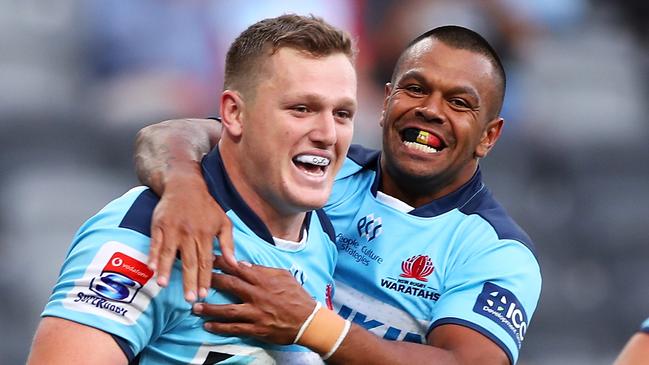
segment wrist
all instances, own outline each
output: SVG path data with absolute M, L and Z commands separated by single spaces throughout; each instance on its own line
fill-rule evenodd
M 181 190 L 185 190 L 193 188 L 199 185 L 207 189 L 202 173 L 202 170 L 199 162 L 195 161 L 191 161 L 182 161 L 168 162 L 163 182 L 163 192 L 177 188 Z
M 294 343 L 307 347 L 321 355 L 324 361 L 334 354 L 348 333 L 351 325 L 349 321 L 344 319 L 331 310 L 324 308 L 318 302 L 310 316 L 305 321 L 297 335 Z

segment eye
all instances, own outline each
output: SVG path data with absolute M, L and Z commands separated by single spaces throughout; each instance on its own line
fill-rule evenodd
M 449 100 L 449 103 L 455 107 L 465 109 L 470 109 L 470 106 L 468 102 L 463 99 L 459 98 L 454 98 Z
M 291 107 L 292 110 L 299 113 L 307 113 L 311 110 L 306 106 L 304 105 L 298 105 Z
M 412 84 L 411 85 L 407 85 L 404 89 L 411 93 L 416 94 L 423 94 L 424 90 L 420 85 Z
M 351 119 L 353 118 L 353 114 L 351 111 L 347 110 L 337 110 L 339 111 L 335 111 L 335 115 L 337 118 L 346 119 Z

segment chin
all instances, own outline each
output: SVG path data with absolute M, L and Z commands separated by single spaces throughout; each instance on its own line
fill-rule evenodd
M 323 207 L 326 203 L 329 197 L 330 193 L 330 189 L 326 189 L 326 191 L 322 191 L 325 189 L 296 189 L 293 193 L 291 199 L 294 205 L 298 207 L 303 211 L 308 211 L 318 209 Z

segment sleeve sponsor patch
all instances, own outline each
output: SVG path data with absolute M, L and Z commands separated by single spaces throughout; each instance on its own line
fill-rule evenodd
M 117 241 L 109 241 L 103 245 L 92 260 L 81 278 L 75 281 L 75 286 L 67 295 L 63 303 L 65 307 L 73 310 L 93 314 L 113 320 L 131 326 L 148 306 L 152 298 L 158 294 L 160 288 L 153 279 L 154 274 L 145 263 L 147 258 L 145 254 Z
M 523 340 L 527 329 L 528 318 L 522 305 L 511 291 L 490 282 L 485 282 L 482 292 L 478 296 L 473 311 L 486 317 L 492 320 L 505 330 L 516 342 L 518 349 L 520 349 Z
M 130 303 L 138 292 L 149 280 L 153 276 L 153 272 L 142 262 L 122 252 L 115 252 L 105 265 L 99 277 L 95 277 L 91 280 L 90 289 L 97 294 L 107 299 L 126 303 Z

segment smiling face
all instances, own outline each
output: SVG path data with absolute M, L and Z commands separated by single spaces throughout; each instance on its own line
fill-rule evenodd
M 224 138 L 221 150 L 230 176 L 239 192 L 247 202 L 263 218 L 275 215 L 286 216 L 322 207 L 329 197 L 335 175 L 342 165 L 351 141 L 353 130 L 352 120 L 356 109 L 356 74 L 350 59 L 342 53 L 335 53 L 327 56 L 317 57 L 289 48 L 280 48 L 265 61 L 258 70 L 250 71 L 259 73 L 259 81 L 252 97 L 245 98 L 241 94 L 229 91 L 224 92 L 221 111 L 224 118 Z
M 499 98 L 498 80 L 494 77 L 494 67 L 486 57 L 478 53 L 449 46 L 433 38 L 426 38 L 413 45 L 399 64 L 392 84 L 386 85 L 386 95 L 381 123 L 383 130 L 383 144 L 382 167 L 384 171 L 382 185 L 383 191 L 415 206 L 423 204 L 443 196 L 459 188 L 470 179 L 476 170 L 478 159 L 485 156 L 499 137 L 503 120 L 497 117 Z

